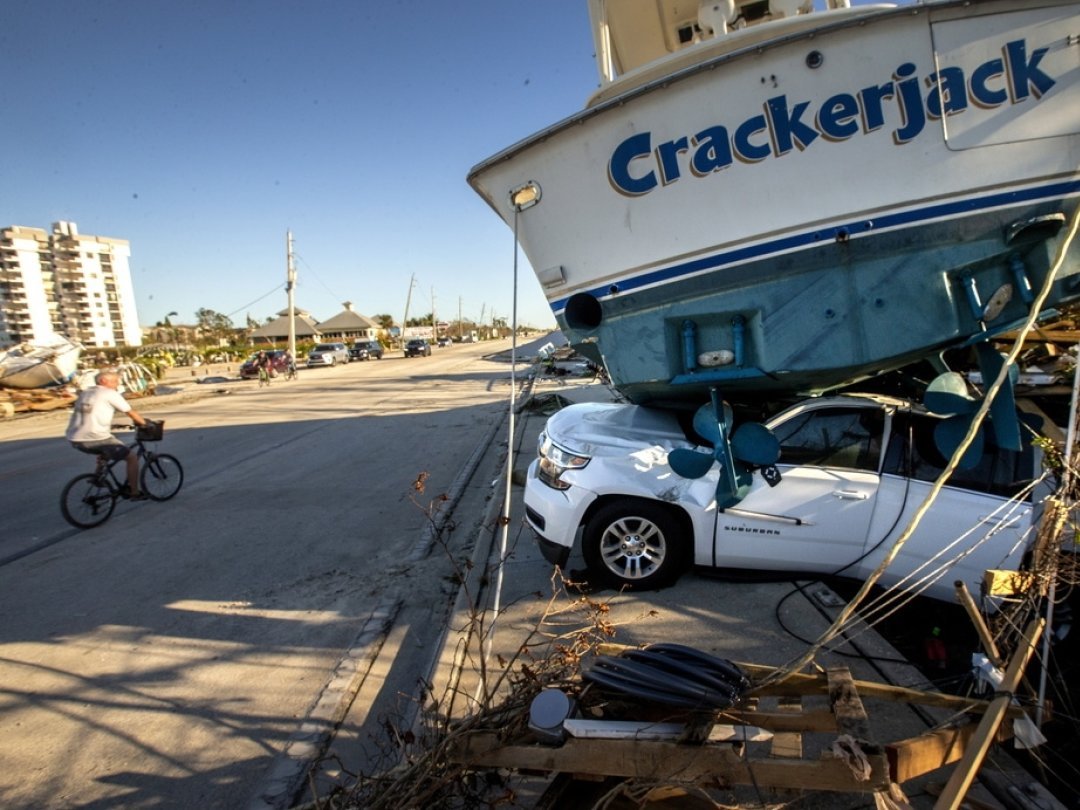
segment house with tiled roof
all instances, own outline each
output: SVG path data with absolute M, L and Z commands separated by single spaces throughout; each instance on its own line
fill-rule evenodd
M 358 340 L 371 340 L 376 339 L 380 328 L 378 324 L 370 318 L 355 311 L 352 302 L 345 301 L 343 305 L 345 309 L 341 312 L 325 321 L 319 323 L 319 329 L 322 335 L 321 340 L 330 341 L 352 342 Z
M 281 343 L 287 341 L 289 336 L 289 313 L 286 309 L 279 312 L 277 318 L 254 330 L 249 337 L 255 342 Z M 306 340 L 310 339 L 318 342 L 323 340 L 323 334 L 321 326 L 306 310 L 295 308 L 295 335 L 297 340 Z

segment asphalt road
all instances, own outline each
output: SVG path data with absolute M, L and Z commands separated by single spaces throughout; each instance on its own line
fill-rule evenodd
M 430 526 L 430 508 L 461 479 L 461 464 L 498 431 L 509 399 L 509 364 L 482 357 L 510 342 L 437 348 L 431 358 L 400 357 L 301 372 L 300 379 L 260 389 L 251 381 L 188 388 L 201 396 L 141 400 L 136 407 L 167 424 L 162 450 L 180 457 L 187 476 L 181 493 L 170 503 L 121 503 L 105 526 L 81 532 L 66 526 L 57 503 L 64 482 L 93 463 L 63 442 L 66 411 L 0 422 L 0 770 L 0 806 L 7 808 L 130 807 L 244 807 L 326 686 L 328 678 L 385 598 L 420 566 L 427 574 L 414 582 L 414 597 L 436 603 L 454 592 L 434 561 L 416 565 L 415 549 Z

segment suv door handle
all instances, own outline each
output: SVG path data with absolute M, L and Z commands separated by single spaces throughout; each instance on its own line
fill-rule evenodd
M 1000 529 L 1011 528 L 1020 524 L 1020 519 L 1026 515 L 1014 515 L 1016 514 L 1003 517 L 991 515 L 980 516 L 978 520 L 982 523 L 996 524 L 996 528 Z
M 870 496 L 865 492 L 845 490 L 838 490 L 833 493 L 838 499 L 855 500 L 865 500 Z

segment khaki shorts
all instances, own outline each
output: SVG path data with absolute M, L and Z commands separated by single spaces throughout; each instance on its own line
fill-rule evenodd
M 72 442 L 73 447 L 82 452 L 102 456 L 111 461 L 124 459 L 130 454 L 130 448 L 114 436 L 108 439 L 86 442 Z

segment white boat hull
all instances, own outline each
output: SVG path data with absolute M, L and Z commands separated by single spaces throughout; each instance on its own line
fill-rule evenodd
M 473 168 L 470 183 L 516 231 L 560 324 L 573 344 L 605 363 L 615 385 L 637 402 L 698 397 L 711 384 L 724 390 L 805 392 L 835 387 L 1010 328 L 1026 315 L 1052 264 L 1080 195 L 1080 45 L 1067 35 L 1080 29 L 1080 3 L 1003 1 L 906 7 L 831 18 L 748 48 L 734 48 L 701 65 L 617 95 Z M 1080 296 L 1080 248 L 1071 248 L 1053 285 L 1051 306 Z M 516 214 L 509 191 L 531 181 L 541 189 L 540 202 Z
M 44 388 L 66 384 L 72 379 L 77 369 L 82 347 L 61 338 L 59 341 L 45 344 L 26 344 L 9 350 L 0 355 L 0 387 L 24 389 L 33 389 Z

